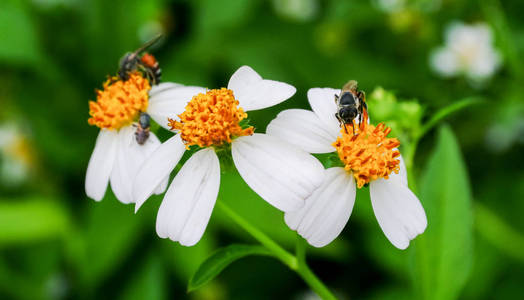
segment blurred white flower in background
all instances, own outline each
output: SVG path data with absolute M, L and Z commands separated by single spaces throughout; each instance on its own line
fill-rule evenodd
M 375 0 L 373 1 L 376 7 L 380 10 L 387 13 L 391 13 L 399 11 L 404 10 L 406 6 L 406 0 Z
M 447 29 L 445 35 L 445 45 L 434 50 L 430 57 L 430 64 L 433 70 L 443 77 L 451 77 L 463 75 L 475 84 L 481 83 L 491 77 L 497 70 L 500 66 L 502 61 L 500 53 L 493 46 L 493 35 L 490 27 L 484 23 L 480 23 L 473 25 L 467 25 L 461 22 L 453 22 Z
M 420 0 L 416 1 L 398 0 L 373 0 L 372 3 L 377 9 L 385 13 L 392 14 L 396 14 L 410 11 L 431 12 L 437 11 L 441 8 L 442 0 Z
M 319 5 L 318 0 L 273 0 L 272 3 L 276 13 L 284 17 L 297 21 L 307 21 L 311 20 L 315 18 L 319 11 Z
M 20 184 L 28 178 L 33 161 L 33 157 L 31 149 L 27 139 L 18 126 L 15 123 L 7 122 L 0 125 L 0 180 L 3 184 L 12 186 Z

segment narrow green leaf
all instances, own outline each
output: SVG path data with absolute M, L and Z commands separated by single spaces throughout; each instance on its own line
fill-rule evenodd
M 200 265 L 198 269 L 189 281 L 188 288 L 189 292 L 197 289 L 207 283 L 218 275 L 224 269 L 230 264 L 235 261 L 246 256 L 253 255 L 271 255 L 271 252 L 262 246 L 246 245 L 239 245 L 237 244 L 218 249 L 215 253 L 208 258 Z
M 449 127 L 445 126 L 440 130 L 436 149 L 429 161 L 421 186 L 420 198 L 427 214 L 428 220 L 428 227 L 425 233 L 415 241 L 413 249 L 415 253 L 414 272 L 414 284 L 420 294 L 419 299 L 436 299 L 440 300 L 457 299 L 469 275 L 472 263 L 473 246 L 471 192 L 466 168 L 461 155 L 458 143 Z
M 485 238 L 489 242 L 503 252 L 512 257 L 524 263 L 524 237 L 518 232 L 511 227 L 488 208 L 478 203 L 475 206 L 475 226 L 481 236 Z
M 69 227 L 69 222 L 66 211 L 59 203 L 42 199 L 31 199 L 27 200 L 21 199 L 18 201 L 0 201 L 0 247 L 14 245 L 57 237 L 65 233 Z
M 445 118 L 454 113 L 460 110 L 475 104 L 478 104 L 483 102 L 482 98 L 476 97 L 470 97 L 455 102 L 441 109 L 434 114 L 422 127 L 418 133 L 419 138 L 423 136 L 441 121 Z

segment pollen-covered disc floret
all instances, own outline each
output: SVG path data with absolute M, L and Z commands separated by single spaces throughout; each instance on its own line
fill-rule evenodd
M 388 138 L 387 136 L 392 130 L 381 123 L 376 126 L 367 124 L 367 120 L 364 120 L 361 125 L 346 125 L 347 131 L 343 128 L 341 131 L 342 136 L 339 136 L 333 145 L 337 150 L 340 160 L 344 163 L 346 171 L 351 171 L 359 188 L 373 180 L 381 178 L 388 179 L 391 172 L 399 173 L 399 150 L 393 150 L 401 144 L 396 138 Z M 355 134 L 353 133 L 355 127 L 357 127 Z
M 89 101 L 90 113 L 91 118 L 87 121 L 91 125 L 95 125 L 102 129 L 118 129 L 131 123 L 137 118 L 140 112 L 146 111 L 148 104 L 148 93 L 151 88 L 150 84 L 147 79 L 143 77 L 140 73 L 137 72 L 129 75 L 128 81 L 123 81 L 117 77 L 109 78 L 103 85 L 103 90 L 97 90 L 97 101 Z
M 231 143 L 233 138 L 241 136 L 252 135 L 254 131 L 254 127 L 242 128 L 239 123 L 248 116 L 239 106 L 239 102 L 234 98 L 233 91 L 225 88 L 209 90 L 205 94 L 201 93 L 193 97 L 186 107 L 183 113 L 179 115 L 180 121 L 169 119 L 169 125 L 172 130 L 179 130 L 182 138 L 187 147 L 194 145 L 201 147 L 208 147 L 214 145 L 222 145 L 225 143 Z

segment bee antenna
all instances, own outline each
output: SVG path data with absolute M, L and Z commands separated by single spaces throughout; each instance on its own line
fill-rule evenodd
M 157 35 L 148 41 L 135 51 L 133 54 L 137 55 L 138 54 L 151 46 L 160 40 L 163 36 L 162 34 L 157 34 Z

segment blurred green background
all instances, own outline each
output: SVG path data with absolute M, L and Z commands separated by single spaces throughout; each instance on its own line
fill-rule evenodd
M 410 0 L 355 1 L 313 0 L 264 1 L 260 0 L 131 1 L 37 0 L 29 1 L 1 0 L 0 11 L 0 299 L 69 299 L 73 298 L 150 299 L 309 299 L 313 296 L 301 279 L 279 262 L 267 257 L 248 257 L 234 263 L 209 284 L 194 292 L 186 294 L 187 282 L 202 261 L 220 247 L 233 243 L 256 243 L 217 209 L 201 241 L 191 249 L 156 237 L 155 220 L 161 197 L 151 198 L 135 216 L 133 206 L 120 204 L 108 190 L 104 201 L 97 203 L 84 194 L 84 174 L 99 128 L 87 126 L 88 103 L 107 76 L 116 72 L 120 57 L 161 31 L 166 37 L 153 51 L 163 70 L 163 80 L 213 88 L 226 86 L 230 76 L 240 65 L 249 65 L 264 77 L 294 84 L 298 92 L 287 102 L 263 111 L 251 112 L 249 117 L 260 133 L 282 108 L 309 108 L 305 94 L 310 87 L 341 87 L 348 79 L 356 79 L 368 95 L 379 85 L 402 99 L 419 102 L 425 110 L 424 121 L 441 108 L 471 96 L 484 100 L 481 104 L 468 107 L 446 119 L 448 126 L 433 130 L 421 139 L 412 174 L 430 197 L 420 197 L 428 215 L 428 230 L 405 251 L 396 250 L 385 238 L 374 217 L 366 190 L 359 192 L 353 214 L 341 237 L 323 249 L 308 248 L 308 262 L 317 275 L 342 299 L 420 299 L 419 295 L 434 299 L 520 299 L 524 280 L 524 157 L 524 65 L 521 58 L 524 53 L 524 1 Z M 465 23 L 486 22 L 494 33 L 494 46 L 502 56 L 501 68 L 488 80 L 476 85 L 460 76 L 443 80 L 432 71 L 429 60 L 432 50 L 444 44 L 445 27 L 456 19 Z M 292 250 L 296 235 L 284 225 L 282 214 L 257 197 L 236 174 L 223 174 L 219 201 L 224 201 L 282 245 Z M 162 141 L 169 137 L 168 132 L 158 131 Z

